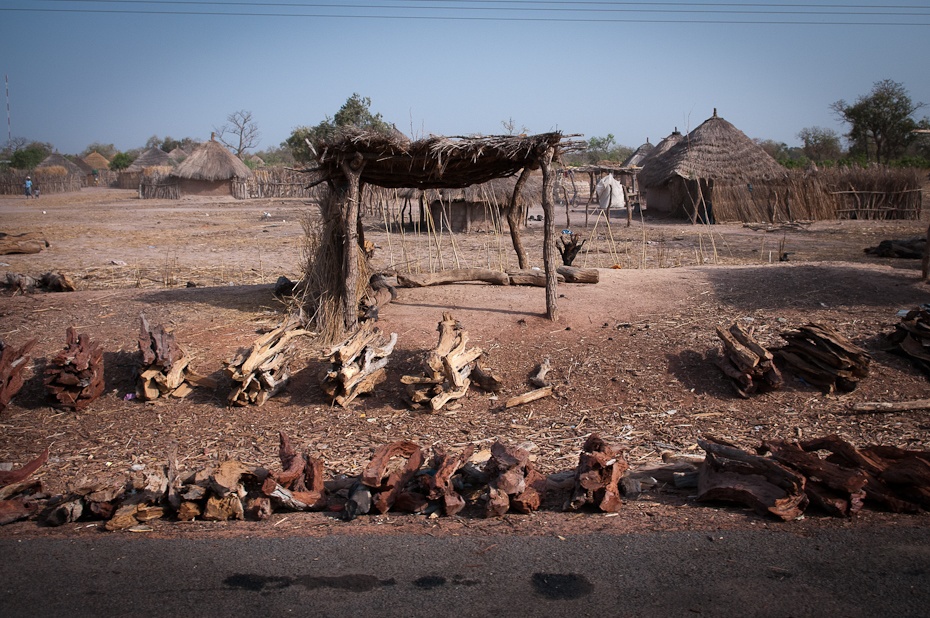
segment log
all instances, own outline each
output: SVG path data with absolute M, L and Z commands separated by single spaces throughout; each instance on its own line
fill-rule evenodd
M 68 327 L 66 335 L 66 348 L 53 358 L 47 366 L 45 384 L 50 396 L 55 399 L 60 407 L 77 411 L 81 411 L 102 394 L 105 387 L 103 357 L 103 351 L 101 347 L 92 343 L 86 334 L 77 335 L 72 327 Z
M 49 243 L 41 233 L 31 232 L 16 234 L 12 234 L 0 232 L 0 255 L 23 254 L 33 254 L 38 253 L 51 245 Z
M 557 268 L 556 273 L 564 277 L 566 283 L 572 283 L 595 284 L 599 282 L 599 271 L 595 268 L 581 268 L 563 265 Z
M 741 503 L 761 514 L 770 514 L 786 521 L 800 517 L 809 501 L 804 491 L 805 478 L 775 461 L 747 453 L 737 448 L 711 438 L 699 439 L 698 443 L 706 452 L 705 460 L 699 471 L 697 501 L 714 501 L 718 500 Z
M 508 399 L 502 408 L 507 409 L 528 403 L 552 395 L 553 391 L 552 385 L 536 389 Z
M 930 399 L 894 402 L 866 402 L 851 404 L 850 409 L 855 412 L 876 412 L 885 413 L 904 412 L 930 409 Z
M 506 271 L 510 281 L 510 285 L 518 285 L 538 287 L 546 287 L 546 276 L 545 272 L 541 270 L 526 269 L 524 270 L 516 270 Z M 565 277 L 559 273 L 556 280 L 560 283 L 565 283 Z
M 36 339 L 31 339 L 19 348 L 3 344 L 0 340 L 0 414 L 4 411 L 14 397 L 22 388 L 25 382 L 25 371 L 29 364 L 30 357 L 28 355 L 36 343 Z
M 483 282 L 498 285 L 510 285 L 510 279 L 507 273 L 488 269 L 473 268 L 458 269 L 428 274 L 397 274 L 398 287 L 410 288 L 467 282 Z

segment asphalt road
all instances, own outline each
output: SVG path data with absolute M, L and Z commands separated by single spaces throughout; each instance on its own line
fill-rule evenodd
M 786 527 L 777 531 L 689 532 L 557 537 L 478 536 L 436 538 L 429 536 L 351 536 L 185 540 L 158 540 L 125 533 L 78 539 L 0 539 L 0 617 L 27 616 L 322 616 L 345 617 L 594 616 L 930 616 L 930 528 L 858 527 L 796 536 Z

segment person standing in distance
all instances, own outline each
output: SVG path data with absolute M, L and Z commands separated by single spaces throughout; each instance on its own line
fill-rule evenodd
M 27 199 L 32 196 L 33 192 L 33 184 L 30 176 L 27 176 L 25 182 L 25 196 Z

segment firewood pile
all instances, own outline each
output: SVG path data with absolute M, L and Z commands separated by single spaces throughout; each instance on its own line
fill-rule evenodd
M 336 475 L 324 483 L 323 461 L 298 452 L 287 435 L 280 433 L 280 472 L 230 459 L 195 471 L 179 472 L 177 446 L 169 450 L 166 466 L 131 471 L 128 478 L 80 480 L 67 493 L 49 498 L 39 481 L 28 479 L 48 460 L 48 451 L 20 469 L 0 472 L 0 524 L 32 517 L 51 527 L 78 521 L 105 521 L 105 530 L 142 530 L 155 519 L 223 521 L 240 519 L 262 520 L 283 511 L 340 511 L 346 521 L 368 513 L 407 512 L 437 517 L 461 514 L 466 507 L 487 517 L 500 517 L 510 512 L 527 514 L 540 509 L 546 497 L 558 497 L 563 509 L 615 513 L 621 506 L 621 496 L 639 492 L 640 485 L 693 487 L 695 474 L 698 502 L 721 501 L 746 505 L 761 514 L 787 521 L 800 517 L 811 504 L 832 516 L 852 517 L 866 505 L 905 514 L 930 509 L 930 452 L 883 446 L 857 448 L 834 435 L 802 442 L 764 440 L 754 454 L 710 436 L 698 441 L 706 455 L 695 472 L 692 456 L 664 457 L 662 465 L 629 471 L 620 450 L 593 434 L 587 438 L 576 469 L 544 476 L 536 470 L 527 448 L 495 442 L 489 449 L 475 454 L 473 444 L 453 453 L 436 444 L 429 459 L 416 443 L 402 440 L 379 446 L 359 476 Z
M 739 396 L 745 398 L 757 392 L 779 389 L 783 384 L 783 379 L 773 361 L 774 357 L 772 353 L 757 342 L 750 332 L 746 331 L 739 323 L 734 322 L 727 328 L 717 326 L 716 331 L 722 343 L 722 354 L 715 355 L 714 362 L 730 381 Z
M 787 368 L 810 384 L 820 387 L 831 393 L 838 390 L 848 393 L 857 387 L 859 380 L 867 377 L 871 356 L 864 350 L 854 344 L 830 327 L 823 324 L 811 323 L 799 328 L 780 334 L 788 343 L 775 351 L 778 356 L 784 363 Z
M 574 488 L 565 510 L 578 510 L 589 504 L 603 512 L 617 512 L 621 505 L 619 481 L 628 468 L 620 448 L 606 443 L 597 434 L 593 434 L 585 441 L 575 473 Z
M 28 355 L 37 341 L 33 339 L 28 341 L 22 346 L 18 348 L 6 345 L 0 340 L 0 414 L 4 411 L 12 399 L 21 389 L 25 380 L 24 373 L 29 364 L 30 357 Z
M 892 346 L 892 351 L 906 358 L 916 367 L 930 378 L 930 312 L 925 308 L 921 307 L 907 312 L 895 326 L 895 331 L 887 337 Z
M 531 461 L 527 450 L 517 446 L 508 446 L 496 441 L 491 450 L 491 456 L 483 470 L 489 479 L 485 499 L 485 517 L 500 517 L 512 510 L 525 514 L 539 509 L 546 485 L 546 478 L 537 471 Z
M 289 364 L 297 352 L 293 342 L 297 337 L 314 334 L 300 328 L 295 320 L 287 320 L 284 324 L 262 336 L 254 342 L 250 349 L 241 351 L 235 358 L 226 364 L 226 371 L 235 383 L 229 395 L 229 404 L 242 406 L 253 405 L 260 406 L 285 387 L 290 377 Z
M 401 382 L 406 385 L 407 403 L 412 410 L 427 407 L 434 413 L 439 410 L 450 401 L 458 400 L 466 395 L 472 382 L 470 377 L 482 352 L 481 347 L 467 348 L 469 337 L 468 333 L 452 316 L 450 312 L 443 312 L 443 319 L 438 323 L 439 340 L 436 347 L 428 353 L 424 363 L 425 374 L 421 376 L 406 375 L 401 378 Z M 475 382 L 481 387 L 482 380 Z M 499 380 L 494 378 L 498 385 Z
M 73 327 L 68 327 L 66 334 L 66 347 L 49 362 L 45 372 L 45 382 L 48 393 L 60 407 L 77 411 L 83 410 L 103 393 L 105 386 L 104 376 L 103 349 L 99 345 L 92 343 L 88 335 L 84 334 L 78 336 Z
M 322 390 L 334 403 L 346 408 L 357 396 L 372 392 L 376 386 L 386 379 L 386 367 L 397 340 L 397 335 L 393 333 L 388 337 L 369 321 L 360 324 L 356 331 L 341 343 L 331 348 L 325 358 L 330 364 L 320 372 L 319 379 Z
M 860 511 L 864 504 L 898 513 L 911 513 L 930 509 L 930 452 L 909 450 L 889 446 L 875 445 L 858 448 L 835 435 L 801 442 L 775 440 L 763 441 L 758 451 L 770 456 L 749 453 L 723 441 L 711 438 L 699 439 L 699 444 L 706 452 L 706 459 L 699 469 L 697 501 L 725 501 L 743 504 L 762 514 L 772 515 L 786 521 L 799 517 L 810 504 L 833 516 L 850 517 Z M 826 451 L 829 455 L 821 457 L 818 451 Z
M 41 482 L 30 478 L 48 459 L 49 453 L 47 449 L 35 459 L 16 470 L 0 471 L 0 526 L 34 516 L 38 509 L 38 501 L 48 497 L 43 493 Z
M 144 315 L 141 315 L 138 341 L 140 354 L 140 366 L 136 390 L 136 396 L 143 401 L 147 401 L 169 396 L 183 398 L 192 392 L 192 387 L 198 384 L 213 384 L 208 379 L 194 372 L 191 366 L 191 359 L 185 351 L 177 342 L 174 333 L 167 331 L 161 324 L 151 328 Z

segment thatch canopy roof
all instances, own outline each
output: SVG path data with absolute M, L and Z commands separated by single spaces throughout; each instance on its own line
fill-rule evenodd
M 176 147 L 169 152 L 168 155 L 170 159 L 177 162 L 182 160 L 188 156 L 188 154 L 185 150 L 180 147 Z
M 148 167 L 161 166 L 170 165 L 170 156 L 158 147 L 152 147 L 147 150 L 137 157 L 133 162 L 125 171 L 130 172 L 138 172 Z
M 83 170 L 75 164 L 62 155 L 57 153 L 53 153 L 46 157 L 42 162 L 37 165 L 37 169 L 53 167 L 61 167 L 67 170 L 71 174 L 84 174 Z
M 346 127 L 333 137 L 316 144 L 319 167 L 308 171 L 316 172 L 323 179 L 344 178 L 341 164 L 362 165 L 360 180 L 366 184 L 390 188 L 460 188 L 514 175 L 527 167 L 535 169 L 546 150 L 552 146 L 563 152 L 576 147 L 573 142 L 563 142 L 564 136 L 559 131 L 530 136 L 494 136 L 448 137 L 435 136 L 411 142 L 397 132 L 389 134 L 364 131 L 353 127 Z
M 624 168 L 641 167 L 643 161 L 655 147 L 651 143 L 650 144 L 647 137 L 647 141 L 636 149 L 620 166 Z
M 82 159 L 78 156 L 74 156 L 68 155 L 67 159 L 79 168 L 83 174 L 87 175 L 92 174 L 93 168 L 89 165 Z
M 683 137 L 682 133 L 676 127 L 673 132 L 666 137 L 661 141 L 640 161 L 639 166 L 644 169 L 649 165 L 649 163 L 665 153 L 678 143 Z
M 171 175 L 186 179 L 210 181 L 228 180 L 232 178 L 249 178 L 252 174 L 250 169 L 224 146 L 212 139 L 203 143 L 186 159 L 175 169 Z
M 689 180 L 711 180 L 727 184 L 737 184 L 755 180 L 783 177 L 787 171 L 757 144 L 730 123 L 717 115 L 715 110 L 714 115 L 664 153 L 646 161 L 639 175 L 640 184 L 645 187 L 655 187 L 663 185 L 676 176 Z
M 83 159 L 92 169 L 104 170 L 109 168 L 109 161 L 102 155 L 95 151 Z
M 615 175 L 624 174 L 630 175 L 634 173 L 633 170 L 624 167 L 618 163 L 608 163 L 604 163 L 570 167 L 565 170 L 575 173 L 586 173 L 598 175 L 610 173 Z

